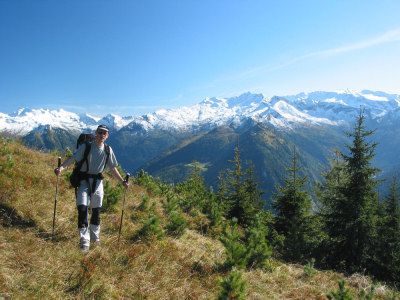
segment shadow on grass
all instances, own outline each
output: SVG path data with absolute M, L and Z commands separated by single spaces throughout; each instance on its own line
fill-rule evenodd
M 69 237 L 64 234 L 66 233 L 61 231 L 57 230 L 56 229 L 53 237 L 52 232 L 49 232 L 42 229 L 38 229 L 37 234 L 36 232 L 36 237 L 47 241 L 59 242 L 69 240 Z
M 23 228 L 34 227 L 36 226 L 36 222 L 34 220 L 30 219 L 26 219 L 20 216 L 15 208 L 3 203 L 0 203 L 0 219 L 3 226 L 4 227 L 18 227 Z

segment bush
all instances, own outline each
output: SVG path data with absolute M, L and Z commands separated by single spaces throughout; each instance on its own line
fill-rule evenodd
M 171 211 L 168 219 L 169 221 L 166 227 L 166 228 L 169 234 L 177 237 L 183 235 L 186 230 L 187 227 L 187 223 L 185 218 L 184 218 L 182 214 L 177 211 Z
M 134 241 L 140 239 L 144 241 L 148 241 L 152 239 L 158 239 L 163 238 L 164 234 L 160 225 L 159 224 L 159 220 L 158 216 L 151 214 L 153 213 L 149 214 L 148 219 L 144 221 L 142 221 L 143 225 L 143 226 L 134 237 Z
M 246 267 L 248 259 L 248 253 L 245 245 L 240 241 L 241 235 L 236 231 L 237 223 L 237 219 L 234 218 L 230 223 L 230 230 L 226 224 L 223 231 L 223 236 L 219 238 L 225 247 L 226 260 L 222 265 L 218 266 L 221 270 L 228 270 L 233 268 L 242 269 Z
M 164 209 L 167 215 L 168 215 L 173 211 L 174 211 L 178 210 L 178 202 L 173 195 L 169 193 L 168 195 L 167 193 L 167 197 L 166 201 L 161 201 L 163 209 Z
M 350 293 L 348 288 L 345 288 L 345 280 L 338 282 L 339 286 L 338 290 L 336 292 L 332 291 L 331 293 L 327 295 L 327 298 L 331 300 L 351 300 L 353 299 Z
M 213 204 L 211 208 L 207 215 L 207 216 L 210 221 L 210 227 L 217 227 L 221 225 L 222 221 L 222 213 L 217 204 L 215 203 Z
M 235 269 L 233 269 L 226 277 L 221 280 L 220 285 L 220 289 L 217 300 L 236 299 L 245 299 L 246 287 L 246 282 L 241 278 L 243 274 Z
M 103 201 L 102 210 L 107 211 L 114 211 L 114 207 L 118 202 L 121 199 L 124 188 L 121 184 L 113 188 L 109 180 L 107 179 L 104 186 L 104 196 Z
M 269 259 L 271 256 L 272 252 L 270 248 L 267 243 L 266 237 L 267 231 L 266 227 L 262 224 L 259 216 L 257 215 L 254 222 L 246 230 L 246 235 L 247 239 L 246 248 L 248 255 L 247 267 L 260 267 L 267 268 L 269 265 Z
M 162 195 L 166 194 L 173 189 L 173 186 L 169 185 L 168 185 L 164 182 L 163 182 L 158 178 L 156 179 L 143 170 L 140 170 L 136 175 L 136 179 L 134 179 L 134 183 L 141 186 L 145 187 L 148 192 L 150 193 Z
M 142 193 L 141 195 L 142 199 L 141 203 L 139 204 L 138 209 L 141 211 L 147 211 L 149 208 L 149 198 L 146 194 Z
M 303 276 L 309 278 L 313 278 L 316 274 L 316 272 L 314 268 L 315 260 L 313 257 L 312 259 L 308 261 L 308 263 L 304 266 L 303 271 L 304 271 Z

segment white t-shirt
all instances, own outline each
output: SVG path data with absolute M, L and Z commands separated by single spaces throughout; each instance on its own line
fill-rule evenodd
M 90 151 L 88 155 L 88 159 L 89 167 L 88 174 L 92 174 L 94 175 L 103 172 L 104 165 L 107 157 L 107 153 L 106 153 L 104 144 L 99 147 L 94 143 L 96 142 L 91 142 L 91 147 Z M 83 159 L 84 153 L 86 147 L 86 143 L 82 143 L 73 155 L 74 159 L 78 162 Z M 110 151 L 109 160 L 108 158 L 107 165 L 108 169 L 115 168 L 118 164 L 115 155 L 111 147 L 109 147 Z M 86 162 L 84 162 L 80 170 L 81 171 L 86 173 L 87 169 Z

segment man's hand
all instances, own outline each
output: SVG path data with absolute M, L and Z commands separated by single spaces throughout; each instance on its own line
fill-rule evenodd
M 129 183 L 129 182 L 124 180 L 123 183 L 123 184 L 126 190 L 127 189 L 128 189 L 130 184 Z
M 74 162 L 76 160 L 72 157 L 71 157 L 64 162 L 64 163 L 59 165 L 58 168 L 54 169 L 54 172 L 58 177 L 64 169 L 67 168 L 70 164 Z
M 55 175 L 59 176 L 60 175 L 63 168 L 62 167 L 61 165 L 59 168 L 56 168 L 54 169 Z

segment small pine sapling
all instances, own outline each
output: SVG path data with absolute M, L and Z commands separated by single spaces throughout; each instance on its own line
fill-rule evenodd
M 144 241 L 148 241 L 152 239 L 157 239 L 155 240 L 162 238 L 164 235 L 163 231 L 160 225 L 159 224 L 159 220 L 158 216 L 154 215 L 155 214 L 150 213 L 147 220 L 142 221 L 143 225 L 143 226 L 134 237 L 134 240 L 141 239 Z
M 186 220 L 180 212 L 176 211 L 172 211 L 169 213 L 168 220 L 168 224 L 166 225 L 166 229 L 170 235 L 177 237 L 178 237 L 184 234 L 187 228 L 187 224 Z
M 174 196 L 173 195 L 169 193 L 168 195 L 167 193 L 167 197 L 166 201 L 161 200 L 162 206 L 166 214 L 168 215 L 173 211 L 177 211 L 178 209 L 178 202 Z
M 240 299 L 245 299 L 246 293 L 246 283 L 242 278 L 242 272 L 237 271 L 234 267 L 233 270 L 225 277 L 220 281 L 220 289 L 217 300 L 235 299 L 239 300 Z
M 228 270 L 234 267 L 240 270 L 245 268 L 247 264 L 248 260 L 248 253 L 245 245 L 241 241 L 241 236 L 236 229 L 237 225 L 237 219 L 234 218 L 230 223 L 230 229 L 226 224 L 223 231 L 223 236 L 219 239 L 225 247 L 225 251 L 226 259 L 224 263 L 219 267 L 223 270 Z
M 266 237 L 267 229 L 261 222 L 259 215 L 256 215 L 255 219 L 250 226 L 246 229 L 246 233 L 247 241 L 246 245 L 248 256 L 247 267 L 255 267 L 268 268 L 269 264 L 269 259 L 271 256 L 272 252 L 270 248 L 267 243 Z
M 314 269 L 315 259 L 313 258 L 312 257 L 304 267 L 303 270 L 303 276 L 307 278 L 314 278 L 314 277 L 316 274 L 316 270 Z
M 121 198 L 123 191 L 123 186 L 119 185 L 115 187 L 113 187 L 108 179 L 107 179 L 104 186 L 104 196 L 102 208 L 105 211 L 113 211 L 115 206 Z
M 351 300 L 353 299 L 348 288 L 345 288 L 345 280 L 343 280 L 338 282 L 339 287 L 337 291 L 336 292 L 332 291 L 331 293 L 327 295 L 327 298 L 330 300 Z
M 138 208 L 140 211 L 144 211 L 144 212 L 148 210 L 149 208 L 149 197 L 144 193 L 142 193 L 141 196 L 142 199 L 140 204 L 139 204 Z
M 375 285 L 372 285 L 369 292 L 367 292 L 363 289 L 361 290 L 360 295 L 360 299 L 368 300 L 372 300 L 374 298 L 375 288 L 376 288 Z

